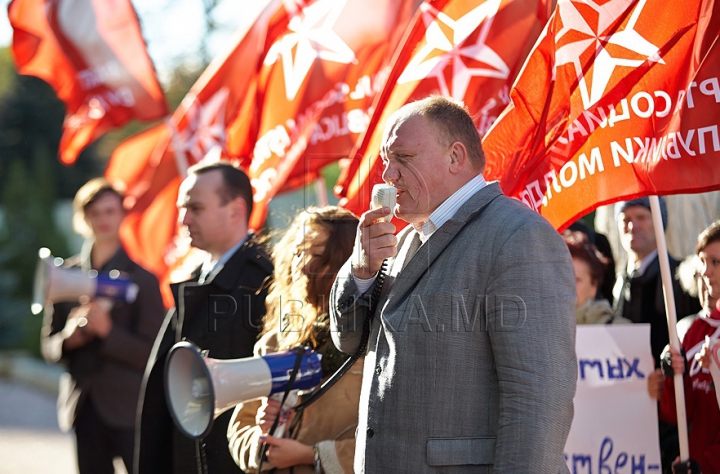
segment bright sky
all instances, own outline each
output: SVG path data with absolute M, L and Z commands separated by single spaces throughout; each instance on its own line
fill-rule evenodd
M 141 22 L 142 31 L 148 45 L 148 51 L 160 73 L 176 65 L 175 59 L 181 56 L 197 52 L 204 30 L 202 0 L 132 0 Z M 256 0 L 221 0 L 215 15 L 219 30 L 210 40 L 208 48 L 212 56 L 221 50 L 234 31 L 245 18 L 267 2 Z M 0 15 L 0 48 L 9 45 L 12 37 L 12 29 L 7 18 L 7 7 L 10 0 L 0 0 L 0 7 L 3 11 Z

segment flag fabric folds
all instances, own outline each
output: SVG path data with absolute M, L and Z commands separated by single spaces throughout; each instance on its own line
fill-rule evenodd
M 124 190 L 127 213 L 120 229 L 120 235 L 122 242 L 130 256 L 160 278 L 164 302 L 168 308 L 173 304 L 172 294 L 169 290 L 169 270 L 174 266 L 178 255 L 182 256 L 187 252 L 188 244 L 183 242 L 177 234 L 177 221 L 176 200 L 181 179 L 169 145 L 171 134 L 169 125 L 164 122 L 122 142 L 114 151 L 105 173 L 106 178 L 112 183 Z
M 67 110 L 59 152 L 63 164 L 72 164 L 83 149 L 105 132 L 123 125 L 132 119 L 150 121 L 168 115 L 167 106 L 142 37 L 139 24 L 130 0 L 103 1 L 79 0 L 14 0 L 9 3 L 8 12 L 13 31 L 12 50 L 18 73 L 37 76 L 50 84 L 64 103 Z
M 338 180 L 335 193 L 344 199 L 342 205 L 359 214 L 367 210 L 373 184 L 381 182 L 382 165 L 379 156 L 384 124 L 392 113 L 406 103 L 434 94 L 449 95 L 464 102 L 474 117 L 480 135 L 484 134 L 509 101 L 508 92 L 513 81 L 552 11 L 553 2 L 541 0 L 488 0 L 484 1 L 456 0 L 428 0 L 421 5 L 396 56 L 385 87 L 379 95 L 367 131 L 352 153 L 350 161 Z
M 191 252 L 188 239 L 178 233 L 176 201 L 179 187 L 189 167 L 203 160 L 226 158 L 226 125 L 237 112 L 245 94 L 253 89 L 256 73 L 268 35 L 268 26 L 275 19 L 293 14 L 298 8 L 292 1 L 272 0 L 253 17 L 244 19 L 226 50 L 213 60 L 190 90 L 179 107 L 167 121 L 123 142 L 113 153 L 105 173 L 107 179 L 126 189 L 126 206 L 128 214 L 121 227 L 121 237 L 130 256 L 157 275 L 162 283 L 184 279 L 198 252 Z M 172 294 L 164 290 L 163 295 L 166 306 L 173 305 Z
M 348 156 L 355 142 L 367 126 L 374 96 L 384 82 L 393 53 L 421 0 L 316 0 L 307 4 L 300 12 L 279 25 L 271 24 L 268 30 L 284 29 L 269 40 L 254 84 L 227 130 L 228 153 L 232 156 L 252 157 L 248 170 L 254 189 L 256 204 L 250 226 L 256 228 L 264 222 L 268 202 L 274 195 L 314 182 L 323 166 Z
M 256 202 L 249 227 L 259 229 L 264 221 L 269 200 L 278 192 L 303 185 L 314 180 L 323 166 L 348 155 L 355 140 L 366 127 L 372 99 L 384 76 L 393 50 L 420 0 L 348 0 L 342 1 L 272 0 L 255 18 L 245 19 L 245 25 L 238 30 L 230 49 L 213 60 L 167 123 L 129 140 L 116 150 L 106 173 L 108 178 L 126 184 L 133 207 L 121 233 L 131 256 L 161 275 L 167 275 L 188 250 L 170 222 L 178 218 L 173 195 L 189 166 L 204 161 L 228 157 L 246 170 L 251 178 Z
M 718 127 L 720 120 L 720 45 L 717 38 L 720 27 L 720 6 L 715 1 L 667 2 L 660 0 L 612 0 L 604 2 L 559 0 L 557 7 L 544 32 L 528 59 L 510 94 L 511 103 L 484 138 L 483 143 L 487 161 L 486 178 L 499 180 L 504 191 L 542 214 L 560 231 L 578 218 L 600 205 L 651 194 L 695 193 L 720 188 L 720 141 Z

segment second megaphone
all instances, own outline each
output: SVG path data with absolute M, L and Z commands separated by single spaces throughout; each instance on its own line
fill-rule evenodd
M 174 345 L 168 354 L 165 369 L 165 388 L 170 412 L 178 429 L 190 438 L 200 438 L 206 436 L 210 431 L 215 418 L 230 408 L 243 402 L 284 392 L 300 354 L 294 350 L 269 354 L 264 356 L 227 360 L 220 360 L 205 357 L 196 345 L 183 341 Z M 309 348 L 302 353 L 297 373 L 292 389 L 301 390 L 311 390 L 320 384 L 322 375 L 320 356 Z
M 84 296 L 91 298 L 107 298 L 115 301 L 134 302 L 138 292 L 138 286 L 128 278 L 121 275 L 116 269 L 107 274 L 99 274 L 93 270 L 87 273 L 75 268 L 65 268 L 55 264 L 55 259 L 48 248 L 41 248 L 38 253 L 38 261 L 35 274 L 32 307 L 33 314 L 39 314 L 48 301 L 56 302 L 75 301 Z

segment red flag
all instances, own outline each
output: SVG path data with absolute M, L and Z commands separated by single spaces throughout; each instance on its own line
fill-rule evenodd
M 177 281 L 186 278 L 184 262 L 192 266 L 189 242 L 178 235 L 176 202 L 179 185 L 186 175 L 187 168 L 205 158 L 211 150 L 218 150 L 225 158 L 226 122 L 237 114 L 243 98 L 253 88 L 257 69 L 261 61 L 268 35 L 268 27 L 275 17 L 289 15 L 297 9 L 291 1 L 275 0 L 253 18 L 247 18 L 236 33 L 227 51 L 215 58 L 194 85 L 169 121 L 123 142 L 114 152 L 107 167 L 106 176 L 110 181 L 121 184 L 127 189 L 126 206 L 128 214 L 121 229 L 121 237 L 130 256 L 154 272 L 162 282 Z M 166 305 L 173 305 L 171 294 L 167 291 L 164 295 Z
M 499 180 L 506 194 L 516 197 L 541 213 L 559 230 L 599 205 L 650 194 L 694 193 L 720 188 L 720 141 L 718 127 L 720 120 L 720 46 L 717 41 L 720 28 L 720 6 L 712 0 L 685 2 L 614 0 L 604 2 L 560 0 L 544 34 L 531 54 L 510 95 L 512 102 L 483 140 L 487 161 L 486 178 Z
M 354 142 L 365 129 L 369 119 L 369 110 L 376 92 L 383 83 L 391 57 L 420 0 L 315 0 L 282 25 L 283 32 L 268 44 L 254 89 L 248 91 L 247 98 L 228 130 L 228 149 L 231 155 L 252 156 L 249 172 L 254 187 L 256 203 L 250 227 L 258 228 L 264 220 L 268 201 L 279 192 L 312 182 L 322 167 L 348 155 Z
M 216 149 L 224 156 L 231 156 L 244 168 L 249 168 L 253 151 L 257 150 L 256 141 L 268 140 L 266 121 L 280 119 L 271 130 L 287 126 L 289 120 L 295 120 L 309 150 L 332 151 L 332 158 L 323 157 L 322 164 L 346 155 L 353 144 L 347 135 L 349 124 L 337 126 L 334 136 L 313 137 L 316 123 L 329 113 L 342 118 L 343 104 L 336 101 L 355 92 L 352 99 L 367 107 L 372 89 L 348 90 L 350 86 L 342 82 L 367 84 L 371 71 L 376 71 L 389 52 L 378 45 L 388 41 L 391 24 L 399 18 L 409 18 L 413 12 L 406 12 L 408 1 L 397 3 L 391 0 L 379 0 L 394 16 L 373 10 L 373 17 L 357 23 L 358 15 L 371 6 L 359 0 L 345 2 L 273 0 L 260 14 L 238 30 L 231 49 L 214 60 L 193 87 L 170 119 L 167 138 L 159 140 L 152 159 L 148 150 L 142 150 L 144 138 L 133 139 L 113 154 L 107 174 L 126 183 L 137 202 L 123 231 L 124 241 L 130 254 L 165 278 L 177 264 L 178 256 L 185 255 L 186 248 L 175 232 L 166 232 L 169 223 L 156 230 L 156 216 L 163 215 L 174 221 L 177 215 L 173 194 L 189 166 L 207 158 L 208 152 Z M 314 162 L 313 158 L 300 159 L 302 153 L 296 153 L 291 161 L 281 159 L 285 171 L 262 167 L 263 173 L 253 175 L 253 168 L 249 169 L 257 199 L 251 227 L 256 229 L 262 224 L 268 200 L 286 181 L 278 177 L 304 177 L 305 164 Z M 298 96 L 298 104 L 306 106 L 298 117 L 282 109 L 292 103 L 287 97 L 288 90 Z M 342 24 L 343 44 L 365 45 L 354 50 L 343 50 L 332 33 Z M 269 195 L 260 184 L 273 171 L 277 173 L 271 181 L 276 188 Z M 128 160 L 135 160 L 134 169 L 142 170 L 145 162 L 152 162 L 144 172 L 124 172 Z M 156 202 L 160 195 L 164 196 L 162 213 L 139 206 L 141 202 L 151 203 L 154 210 L 162 205 Z M 319 46 L 334 45 L 340 51 L 328 57 Z M 286 46 L 288 31 L 295 32 L 297 45 Z M 360 125 L 352 125 L 364 129 L 367 111 L 361 108 Z M 160 169 L 171 170 L 177 181 L 170 181 L 164 171 L 157 177 Z M 285 88 L 283 72 L 287 65 L 291 80 Z M 315 30 L 306 23 L 308 16 L 320 24 Z M 354 54 L 350 65 L 337 61 L 350 58 L 341 54 Z M 337 152 L 334 137 L 346 146 Z M 359 114 L 352 108 L 345 114 L 351 118 Z M 351 32 L 354 22 L 366 28 Z M 299 51 L 303 53 L 293 62 L 292 54 Z M 317 7 L 305 11 L 306 3 Z M 336 4 L 346 6 L 341 11 Z M 300 23 L 291 23 L 296 17 Z M 337 125 L 334 121 L 326 127 Z
M 8 9 L 9 18 L 14 30 L 12 48 L 18 73 L 37 76 L 50 84 L 67 107 L 59 153 L 63 164 L 73 164 L 79 153 L 90 143 L 109 130 L 123 125 L 133 118 L 148 121 L 167 116 L 167 108 L 144 43 L 136 15 L 129 0 L 11 0 Z
M 307 0 L 273 0 L 254 18 L 245 19 L 244 24 L 236 32 L 228 50 L 214 59 L 191 89 L 172 117 L 171 121 L 177 132 L 178 153 L 187 166 L 197 163 L 213 148 L 218 147 L 227 152 L 227 130 L 233 119 L 239 115 L 255 116 L 255 112 L 252 101 L 248 101 L 248 97 L 253 97 L 257 86 L 257 75 L 265 53 L 275 37 L 285 31 L 288 21 Z M 245 150 L 234 150 L 233 156 L 238 156 L 243 166 L 249 165 L 249 153 Z
M 161 281 L 165 306 L 169 307 L 174 303 L 167 283 L 171 265 L 177 227 L 177 213 L 175 204 L 181 179 L 178 174 L 176 165 L 167 151 L 170 138 L 170 130 L 165 122 L 122 142 L 114 151 L 105 173 L 107 179 L 125 190 L 125 206 L 127 214 L 120 228 L 121 239 L 131 258 L 155 274 Z
M 536 0 L 489 0 L 482 2 L 467 0 L 434 0 L 422 4 L 395 60 L 386 85 L 380 95 L 367 132 L 352 154 L 357 159 L 351 160 L 338 181 L 336 193 L 345 199 L 343 205 L 357 213 L 364 212 L 368 206 L 372 185 L 381 182 L 382 165 L 379 156 L 384 124 L 391 114 L 404 104 L 434 94 L 448 95 L 464 101 L 475 118 L 479 133 L 483 135 L 509 101 L 508 91 L 524 60 L 541 31 L 552 9 L 552 1 Z

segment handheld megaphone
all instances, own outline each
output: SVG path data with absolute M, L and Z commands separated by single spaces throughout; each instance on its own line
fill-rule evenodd
M 226 360 L 220 360 L 205 357 L 197 346 L 189 342 L 183 341 L 174 345 L 168 354 L 165 369 L 165 388 L 170 412 L 178 429 L 190 438 L 202 438 L 210 432 L 214 419 L 227 410 L 243 402 L 284 392 L 291 376 L 299 353 L 295 350 L 274 353 L 263 356 Z M 302 355 L 292 390 L 311 390 L 320 384 L 322 375 L 320 356 L 308 348 Z
M 386 184 L 377 184 L 373 186 L 370 205 L 373 210 L 382 207 L 390 207 L 391 213 L 383 218 L 386 222 L 390 222 L 392 218 L 397 199 L 397 190 L 394 186 Z
M 31 309 L 34 314 L 40 314 L 48 301 L 56 302 L 75 301 L 84 296 L 92 298 L 105 298 L 115 301 L 135 302 L 138 291 L 138 285 L 130 281 L 129 277 L 121 276 L 119 271 L 113 270 L 107 274 L 98 274 L 94 269 L 87 273 L 77 268 L 65 268 L 60 266 L 61 259 L 55 259 L 48 248 L 41 248 L 38 253 L 38 260 L 34 280 L 33 299 Z

